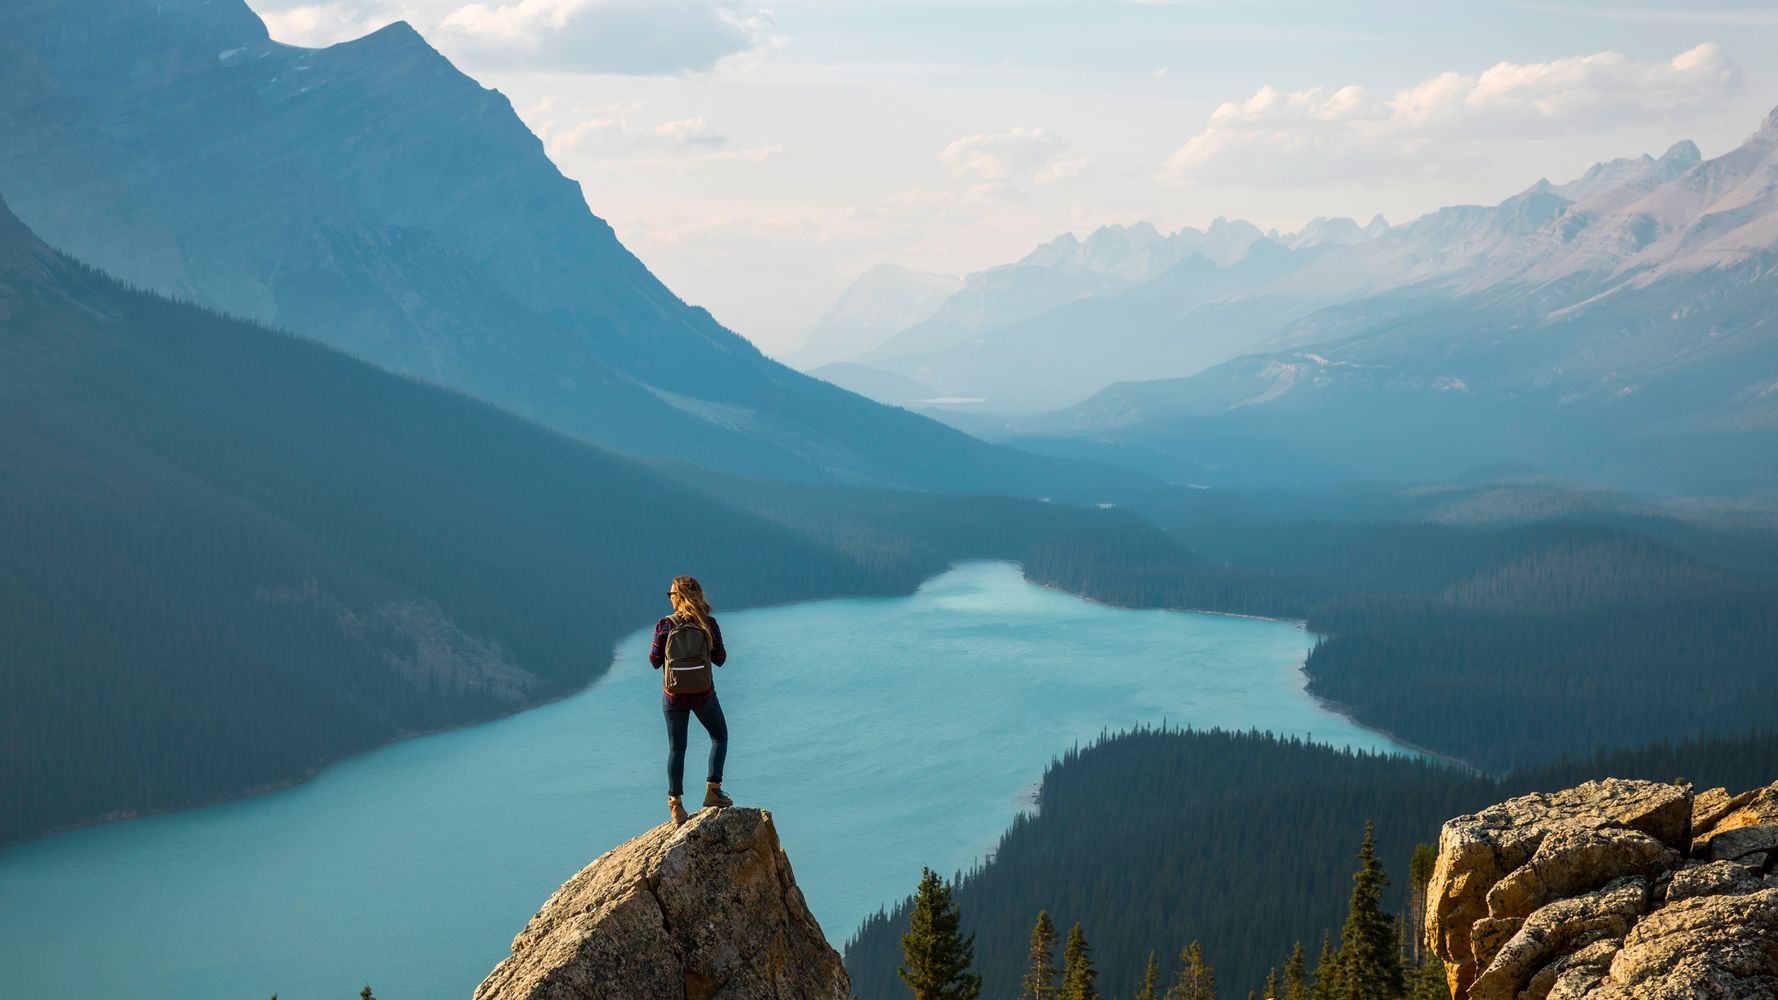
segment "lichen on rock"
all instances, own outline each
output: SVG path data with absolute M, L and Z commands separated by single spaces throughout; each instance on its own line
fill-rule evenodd
M 1738 1000 L 1778 996 L 1778 784 L 1738 795 L 1716 788 L 1694 796 L 1687 786 L 1609 778 L 1560 792 L 1520 797 L 1446 823 L 1430 889 L 1426 933 L 1434 952 L 1445 964 L 1454 1000 Z

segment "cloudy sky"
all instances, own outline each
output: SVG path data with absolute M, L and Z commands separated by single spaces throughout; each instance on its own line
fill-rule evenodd
M 1654 152 L 1690 137 L 1711 157 L 1739 143 L 1778 101 L 1778 6 L 1767 0 L 1677 2 L 1277 3 L 1153 0 L 787 0 L 767 6 L 732 0 L 248 0 L 282 42 L 324 46 L 404 18 L 472 76 L 506 94 L 567 175 L 581 181 L 591 206 L 674 289 L 772 352 L 789 347 L 855 275 L 880 262 L 958 274 L 1009 261 L 1061 233 L 1147 219 L 1166 231 L 1228 215 L 1288 231 L 1317 215 L 1404 220 L 1444 204 L 1497 201 L 1542 177 L 1565 181 L 1600 159 Z

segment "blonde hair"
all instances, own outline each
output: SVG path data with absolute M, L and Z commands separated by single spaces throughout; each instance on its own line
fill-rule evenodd
M 670 586 L 670 595 L 676 613 L 693 620 L 714 642 L 713 634 L 709 622 L 711 608 L 700 584 L 695 578 L 687 575 L 674 577 Z

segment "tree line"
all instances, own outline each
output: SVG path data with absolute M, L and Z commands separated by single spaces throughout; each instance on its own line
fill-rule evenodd
M 1263 986 L 1247 991 L 1248 1000 L 1450 1000 L 1443 964 L 1407 947 L 1404 918 L 1384 911 L 1382 890 L 1389 878 L 1376 854 L 1371 824 L 1366 824 L 1337 948 L 1326 934 L 1312 970 L 1306 963 L 1302 943 L 1297 941 L 1282 963 L 1269 968 Z M 961 912 L 949 884 L 927 868 L 911 901 L 907 930 L 901 937 L 902 964 L 896 970 L 914 1000 L 976 1000 L 982 993 L 982 978 L 972 970 L 975 934 L 962 932 Z M 1030 935 L 1016 1000 L 1114 1000 L 1113 994 L 1100 992 L 1099 971 L 1080 921 L 1070 927 L 1057 964 L 1057 929 L 1047 910 L 1038 910 Z M 1173 972 L 1165 980 L 1155 951 L 1149 950 L 1133 1000 L 1219 1000 L 1216 972 L 1199 941 L 1193 940 L 1179 951 Z M 1417 889 L 1422 896 L 1431 873 L 1416 866 Z M 1420 856 L 1432 849 L 1423 844 Z
M 1112 735 L 1061 756 L 1043 775 L 1036 814 L 1017 817 L 985 863 L 953 880 L 949 888 L 964 914 L 961 929 L 979 944 L 973 970 L 982 977 L 985 997 L 1013 997 L 1020 989 L 1035 912 L 1079 923 L 1092 939 L 1100 993 L 1130 998 L 1139 992 L 1151 949 L 1163 957 L 1194 940 L 1232 997 L 1261 988 L 1274 967 L 1283 978 L 1293 943 L 1306 944 L 1313 974 L 1315 943 L 1341 929 L 1349 913 L 1351 842 L 1368 821 L 1377 864 L 1410 877 L 1380 886 L 1382 910 L 1404 914 L 1398 946 L 1412 964 L 1426 957 L 1411 929 L 1423 923 L 1423 887 L 1433 868 L 1428 848 L 1445 820 L 1533 790 L 1556 790 L 1607 775 L 1748 789 L 1778 780 L 1778 734 L 1768 732 L 1593 753 L 1493 777 L 1422 758 L 1345 751 L 1273 734 L 1148 728 Z M 857 993 L 866 1000 L 886 1000 L 906 994 L 896 971 L 912 901 L 905 901 L 866 920 L 843 950 Z
M 1301 618 L 1319 638 L 1305 666 L 1312 693 L 1336 704 L 1360 721 L 1495 773 L 1594 750 L 1742 730 L 1778 715 L 1778 689 L 1767 682 L 1770 664 L 1778 661 L 1778 537 L 1763 531 L 1712 531 L 1664 519 L 1571 520 L 1502 526 L 1180 518 L 1161 545 L 1132 528 L 1056 537 L 1035 546 L 1025 570 L 1031 579 L 1123 606 L 1188 608 Z M 1591 706 L 1585 714 L 1567 711 L 1577 697 Z

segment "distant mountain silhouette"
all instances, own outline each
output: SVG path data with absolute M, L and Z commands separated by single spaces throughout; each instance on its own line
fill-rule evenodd
M 871 350 L 898 331 L 926 319 L 963 286 L 962 280 L 952 275 L 929 274 L 881 263 L 851 282 L 811 330 L 807 332 L 789 357 L 803 370 L 808 371 Z
M 1074 407 L 1015 424 L 1029 434 L 1114 442 L 1170 465 L 1169 474 L 1203 479 L 1434 478 L 1495 462 L 1528 462 L 1554 472 L 1648 490 L 1763 491 L 1778 479 L 1778 174 L 1778 111 L 1740 147 L 1706 162 L 1685 142 L 1661 156 L 1601 164 L 1570 185 L 1539 183 L 1496 206 L 1446 208 L 1358 245 L 1331 250 L 1262 288 L 1243 293 L 1244 309 L 1274 299 L 1301 313 L 1251 353 L 1187 378 L 1116 384 Z
M 1082 240 L 1069 233 L 1036 248 L 1020 261 L 967 276 L 964 287 L 926 317 L 850 360 L 934 386 L 945 395 L 985 397 L 987 408 L 1000 412 L 1042 409 L 1077 400 L 1109 382 L 1141 373 L 1178 370 L 1168 359 L 1152 359 L 1146 368 L 1130 357 L 1089 347 L 1098 336 L 1128 340 L 1131 325 L 1151 324 L 1152 297 L 1143 290 L 1177 277 L 1176 271 L 1217 273 L 1203 299 L 1274 275 L 1277 259 L 1256 268 L 1237 264 L 1264 241 L 1261 231 L 1245 221 L 1217 219 L 1205 232 L 1188 227 L 1165 235 L 1148 223 L 1102 226 Z M 1171 317 L 1181 304 L 1167 301 L 1159 308 Z

